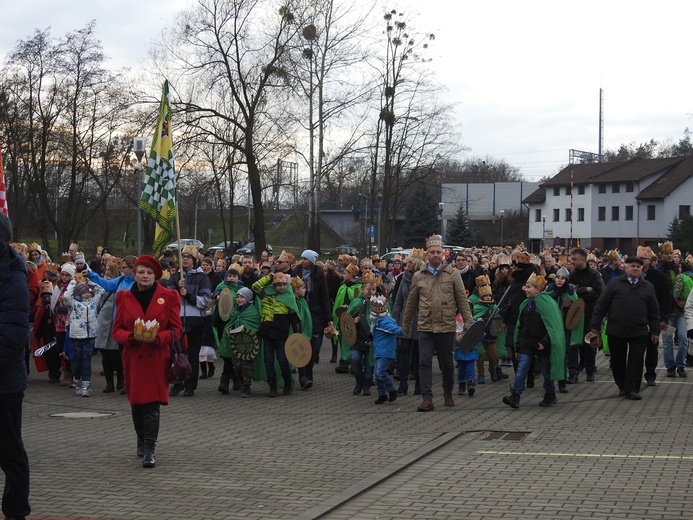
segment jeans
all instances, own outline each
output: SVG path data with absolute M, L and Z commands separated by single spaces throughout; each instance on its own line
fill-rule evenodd
M 313 335 L 310 341 L 312 353 L 311 358 L 306 366 L 298 368 L 299 378 L 306 378 L 312 381 L 313 379 L 313 368 L 323 342 L 324 334 L 318 335 Z
M 95 338 L 90 338 L 78 339 L 72 338 L 74 358 L 72 362 L 73 378 L 87 382 L 91 382 L 91 361 L 95 344 Z
M 374 375 L 378 393 L 379 396 L 396 391 L 393 383 L 387 371 L 391 367 L 393 360 L 391 359 L 379 358 L 375 360 L 375 371 Z
M 531 369 L 535 356 L 527 354 L 520 354 L 515 380 L 512 388 L 514 393 L 521 395 L 524 390 L 526 377 Z M 555 386 L 550 376 L 550 356 L 537 356 L 536 359 L 544 380 L 544 389 L 547 394 L 551 395 L 555 395 Z
M 263 338 L 264 347 L 263 348 L 265 368 L 268 382 L 273 382 L 276 384 L 277 378 L 274 365 L 275 355 L 279 364 L 281 372 L 285 385 L 290 385 L 291 379 L 291 373 L 290 366 L 285 353 L 285 344 L 286 340 L 280 340 L 272 338 Z
M 369 390 L 372 382 L 374 366 L 369 366 L 369 352 L 351 349 L 351 370 L 356 380 L 356 384 L 361 386 L 365 390 Z
M 611 365 L 613 378 L 619 389 L 626 392 L 639 392 L 640 390 L 643 372 L 644 356 L 650 340 L 649 335 L 629 338 L 618 337 L 609 335 L 608 337 L 611 356 Z
M 458 383 L 466 382 L 474 386 L 476 382 L 475 377 L 475 365 L 477 362 L 477 360 L 457 360 L 457 377 Z
M 669 335 L 665 333 L 661 333 L 661 337 L 663 348 L 663 359 L 667 371 L 673 371 L 678 368 L 685 368 L 688 345 L 686 320 L 684 312 L 680 310 L 673 315 L 670 315 L 668 319 L 668 327 L 674 327 L 678 337 L 678 348 L 674 356 L 674 334 Z
M 419 331 L 419 371 L 421 384 L 422 398 L 425 400 L 432 400 L 433 396 L 432 389 L 432 363 L 433 351 L 435 350 L 437 354 L 438 362 L 442 374 L 444 394 L 451 394 L 454 387 L 454 361 L 453 356 L 454 332 L 444 333 L 435 333 Z
M 415 382 L 415 394 L 418 390 L 420 394 L 420 381 L 418 368 L 419 356 L 419 345 L 418 340 L 413 340 L 410 338 L 400 338 L 397 350 L 397 369 L 400 380 L 399 385 L 399 393 L 406 393 L 408 389 L 408 384 L 409 376 L 414 366 Z
M 29 462 L 21 436 L 23 391 L 0 395 L 0 455 L 0 467 L 5 475 L 5 485 L 2 500 L 2 512 L 8 516 L 24 517 L 29 515 L 30 511 L 29 499 L 30 483 Z

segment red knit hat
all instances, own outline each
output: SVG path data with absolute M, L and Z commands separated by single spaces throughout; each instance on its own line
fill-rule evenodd
M 162 277 L 163 273 L 161 265 L 158 260 L 154 257 L 150 255 L 142 255 L 136 259 L 134 265 L 135 269 L 138 265 L 143 265 L 153 270 L 156 280 L 158 280 Z

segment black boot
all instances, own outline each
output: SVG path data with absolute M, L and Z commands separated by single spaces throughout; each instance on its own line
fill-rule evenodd
M 144 405 L 144 455 L 142 465 L 145 468 L 155 468 L 155 450 L 158 437 L 160 417 L 160 405 L 157 403 L 149 403 Z
M 509 378 L 509 375 L 504 373 L 503 372 L 501 367 L 499 366 L 497 367 L 496 368 L 496 372 L 497 378 L 500 382 L 500 380 L 504 380 Z
M 113 393 L 115 389 L 114 387 L 113 374 L 114 369 L 110 357 L 110 353 L 102 352 L 102 363 L 103 371 L 106 382 L 106 386 L 103 391 L 103 393 Z
M 344 374 L 349 373 L 350 369 L 349 363 L 345 361 L 340 359 L 336 368 L 335 366 L 335 372 L 340 374 Z
M 545 393 L 543 399 L 538 406 L 543 407 L 548 407 L 558 402 L 555 394 L 551 394 Z
M 566 386 L 566 381 L 564 380 L 559 380 L 558 383 L 558 388 L 560 393 L 568 393 L 568 390 Z
M 201 374 L 198 379 L 207 379 L 208 377 L 207 366 L 207 362 L 201 362 L 200 365 L 200 370 Z
M 229 394 L 229 390 L 230 376 L 222 374 L 220 378 L 220 382 L 218 387 L 218 391 L 224 395 Z
M 276 380 L 269 380 L 268 383 L 270 389 L 269 390 L 268 396 L 272 398 L 276 398 L 278 394 L 278 390 Z
M 283 395 L 291 395 L 292 393 L 292 382 L 290 377 L 284 377 L 284 380 Z
M 207 362 L 208 368 L 208 377 L 211 378 L 214 376 L 215 372 L 215 364 L 212 362 Z
M 519 408 L 520 402 L 520 394 L 515 393 L 517 392 L 512 391 L 511 395 L 503 397 L 503 403 L 515 409 Z
M 131 409 L 133 424 L 136 432 L 137 440 L 137 445 L 136 454 L 138 458 L 143 458 L 145 449 L 144 446 L 144 405 L 132 405 Z

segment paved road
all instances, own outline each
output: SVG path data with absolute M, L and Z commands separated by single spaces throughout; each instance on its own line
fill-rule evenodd
M 224 396 L 217 392 L 218 376 L 201 382 L 195 398 L 177 397 L 163 410 L 156 469 L 143 469 L 135 454 L 135 439 L 126 397 L 100 393 L 105 383 L 96 381 L 93 398 L 76 397 L 72 390 L 47 384 L 44 374 L 32 374 L 24 409 L 24 436 L 32 467 L 32 519 L 182 520 L 187 519 L 514 519 L 587 519 L 656 519 L 693 518 L 690 496 L 693 471 L 693 371 L 689 379 L 660 377 L 657 387 L 644 389 L 642 402 L 619 399 L 604 357 L 599 355 L 597 381 L 571 386 L 569 394 L 559 395 L 559 404 L 549 409 L 540 408 L 541 385 L 524 393 L 519 411 L 501 404 L 510 382 L 479 385 L 475 397 L 457 396 L 455 408 L 444 408 L 440 392 L 434 397 L 435 412 L 416 413 L 419 398 L 412 395 L 375 407 L 375 396 L 352 396 L 353 377 L 334 373 L 334 365 L 324 362 L 316 366 L 316 383 L 312 390 L 270 400 L 263 385 L 254 383 L 252 399 L 241 399 L 237 392 Z M 57 413 L 96 412 L 104 415 L 96 418 L 51 417 Z M 434 392 L 441 386 L 436 373 Z M 330 359 L 325 345 L 323 359 Z

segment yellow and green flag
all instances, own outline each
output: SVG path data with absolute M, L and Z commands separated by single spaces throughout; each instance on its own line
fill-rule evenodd
M 176 214 L 176 188 L 171 121 L 171 110 L 169 102 L 168 80 L 165 80 L 163 88 L 156 129 L 153 140 L 144 179 L 140 203 L 141 210 L 152 217 L 156 222 L 156 230 L 153 246 L 154 254 L 157 258 L 162 252 L 167 244 L 173 239 Z

